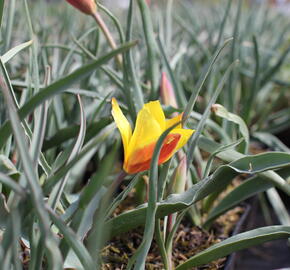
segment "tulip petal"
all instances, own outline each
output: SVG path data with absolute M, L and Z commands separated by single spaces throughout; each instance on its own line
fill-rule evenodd
M 136 125 L 132 136 L 130 142 L 128 151 L 128 155 L 125 156 L 125 163 L 127 160 L 129 158 L 136 149 L 140 149 L 157 141 L 163 130 L 161 128 L 159 124 L 149 109 L 145 106 L 139 111 L 139 112 L 137 116 Z
M 135 150 L 131 155 L 128 160 L 124 165 L 124 169 L 126 172 L 131 174 L 143 171 L 149 169 L 154 150 L 156 143 L 156 141 L 143 147 Z M 178 134 L 169 134 L 165 139 L 162 146 L 159 157 L 158 164 L 161 164 L 165 162 L 170 159 L 175 152 L 176 147 L 182 135 Z
M 125 157 L 127 156 L 128 152 L 129 143 L 132 136 L 132 130 L 129 122 L 122 112 L 115 98 L 112 98 L 112 115 L 120 132 L 123 144 L 124 149 L 124 153 Z
M 181 138 L 181 135 L 176 133 L 174 134 L 170 133 L 166 138 L 161 149 L 159 160 L 158 164 L 161 164 L 167 161 L 173 156 L 176 151 L 177 145 L 178 145 Z
M 196 130 L 186 129 L 182 129 L 176 128 L 178 129 L 173 129 L 170 134 L 179 134 L 181 136 L 179 141 L 177 145 L 176 146 L 175 151 L 176 151 L 183 147 L 187 142 L 191 136 L 195 131 Z
M 170 82 L 167 77 L 166 72 L 162 72 L 161 84 L 160 89 L 161 99 L 165 105 L 170 106 L 174 107 L 172 108 L 176 108 L 178 107 L 174 91 L 172 86 Z
M 65 0 L 68 2 L 76 8 L 85 13 L 89 15 L 90 15 L 94 14 L 97 10 L 97 6 L 94 0 Z
M 171 127 L 175 124 L 179 122 L 181 122 L 183 114 L 179 114 L 173 118 L 169 119 L 166 119 L 166 129 L 170 128 Z M 182 128 L 182 124 L 181 123 L 177 125 L 176 128 Z
M 165 125 L 166 127 L 165 120 L 165 116 L 162 108 L 160 104 L 159 100 L 155 101 L 152 101 L 144 105 L 144 107 L 148 109 L 148 110 L 159 124 L 162 130 L 165 130 Z
M 130 124 L 122 112 L 115 98 L 112 98 L 112 115 L 121 134 L 124 148 L 124 153 L 125 155 L 123 168 L 126 172 L 131 174 L 143 171 L 149 169 L 155 147 L 158 139 L 165 130 L 173 126 L 182 120 L 182 114 L 178 115 L 172 119 L 166 120 L 161 106 L 159 101 L 155 101 L 145 104 L 138 114 L 135 127 L 133 134 Z M 162 164 L 171 158 L 175 152 L 183 146 L 191 136 L 194 130 L 187 129 L 183 129 L 180 122 L 166 137 L 161 148 L 159 157 L 158 164 Z

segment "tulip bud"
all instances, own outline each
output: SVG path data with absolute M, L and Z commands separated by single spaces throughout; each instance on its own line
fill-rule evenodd
M 162 72 L 161 87 L 160 86 L 161 93 L 161 98 L 164 105 L 173 106 L 171 107 L 178 108 L 176 98 L 171 84 L 167 77 L 167 76 L 165 72 Z
M 183 157 L 180 162 L 174 173 L 173 178 L 173 185 L 172 189 L 173 193 L 175 193 L 179 194 L 183 192 L 184 192 L 186 183 L 187 175 L 187 167 L 186 156 L 183 156 Z
M 93 15 L 97 10 L 97 6 L 94 0 L 65 0 L 68 2 L 73 6 L 78 9 L 82 12 L 89 15 Z

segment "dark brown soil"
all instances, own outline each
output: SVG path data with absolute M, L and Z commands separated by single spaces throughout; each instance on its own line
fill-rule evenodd
M 244 210 L 242 207 L 237 207 L 219 218 L 214 225 L 212 230 L 208 232 L 196 226 L 192 226 L 188 221 L 183 222 L 180 226 L 175 236 L 173 246 L 172 259 L 175 265 L 180 264 L 210 246 L 221 241 L 229 236 Z M 142 240 L 143 228 L 138 228 L 126 234 L 116 237 L 110 241 L 103 251 L 104 264 L 102 270 L 113 270 L 125 269 L 129 258 L 135 253 Z M 157 245 L 154 240 L 147 258 L 146 270 L 159 270 L 164 269 L 161 256 Z M 194 269 L 206 269 L 213 270 L 223 268 L 226 258 L 222 258 L 218 260 Z

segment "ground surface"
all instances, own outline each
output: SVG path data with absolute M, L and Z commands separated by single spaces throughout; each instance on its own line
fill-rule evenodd
M 290 268 L 290 248 L 287 244 L 287 240 L 278 240 L 269 242 L 262 245 L 250 248 L 247 250 L 241 251 L 237 253 L 235 264 L 231 270 L 269 270 Z M 242 230 L 248 230 L 263 226 L 267 226 L 262 214 L 258 201 L 255 201 L 254 203 L 245 228 Z M 273 214 L 272 218 L 273 220 L 273 225 L 279 225 L 279 223 Z M 290 200 L 284 197 L 284 202 L 290 205 Z

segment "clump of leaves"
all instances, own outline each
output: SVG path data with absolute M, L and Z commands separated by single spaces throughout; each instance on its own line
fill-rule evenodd
M 4 269 L 20 269 L 24 266 L 30 269 L 99 269 L 106 266 L 101 254 L 110 240 L 127 232 L 129 237 L 133 230 L 141 226 L 141 234 L 126 268 L 144 269 L 154 239 L 160 253 L 160 261 L 166 269 L 172 269 L 172 260 L 178 270 L 207 265 L 237 250 L 280 238 L 290 238 L 289 217 L 275 187 L 290 196 L 290 187 L 288 181 L 290 160 L 289 149 L 270 132 L 277 129 L 283 130 L 289 127 L 288 104 L 278 102 L 289 94 L 280 90 L 288 87 L 283 77 L 283 65 L 288 53 L 287 42 L 278 30 L 283 19 L 261 8 L 258 16 L 243 10 L 241 2 L 236 6 L 229 3 L 209 9 L 195 3 L 180 4 L 170 0 L 160 9 L 144 0 L 131 1 L 128 10 L 117 16 L 97 2 L 98 19 L 82 14 L 63 1 L 55 4 L 22 2 L 17 6 L 15 0 L 0 3 L 1 41 L 0 76 L 0 260 Z M 282 225 L 264 227 L 232 236 L 205 249 L 180 260 L 175 258 L 176 251 L 175 240 L 184 230 L 179 226 L 186 215 L 194 225 L 210 228 L 218 217 L 251 196 L 266 191 L 273 200 Z M 183 111 L 182 118 L 162 130 L 157 138 L 148 159 L 149 166 L 137 174 L 126 175 L 122 170 L 122 147 L 119 134 L 111 116 L 111 100 L 113 96 L 117 98 L 126 117 L 134 123 L 144 103 L 158 99 L 160 85 L 166 87 L 174 101 L 166 103 L 162 96 L 165 117 L 170 118 Z M 161 165 L 159 157 L 167 137 L 178 125 L 195 130 L 184 149 Z M 252 155 L 250 146 L 252 137 L 262 140 L 275 151 Z M 125 201 L 133 189 L 136 195 L 131 200 L 130 210 L 116 215 L 116 211 Z M 221 197 L 220 195 L 236 177 L 242 175 L 247 179 Z M 213 23 L 198 19 L 200 15 L 217 11 L 222 16 L 211 16 Z M 254 25 L 252 34 L 246 30 L 248 25 Z M 180 239 L 194 241 L 184 234 Z M 188 14 L 189 10 L 197 11 L 197 15 Z M 167 82 L 161 80 L 165 71 Z M 210 234 L 203 231 L 206 239 Z M 215 113 L 211 119 L 211 110 Z

